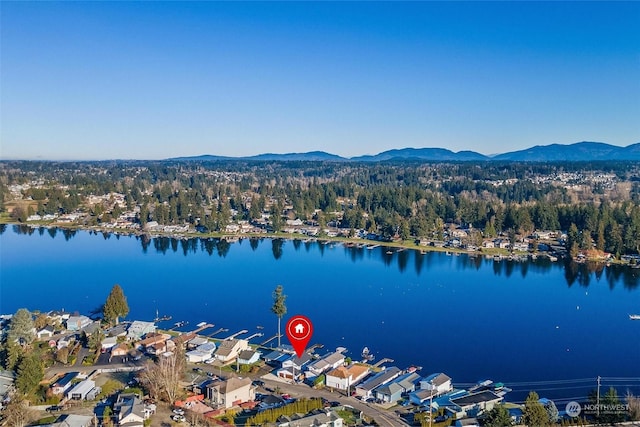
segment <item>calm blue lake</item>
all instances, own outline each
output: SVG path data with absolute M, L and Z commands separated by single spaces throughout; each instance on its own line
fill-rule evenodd
M 0 238 L 1 288 L 0 313 L 12 313 L 23 306 L 31 310 L 63 309 L 86 314 L 104 302 L 114 283 L 122 285 L 131 310 L 128 319 L 152 320 L 157 313 L 173 315 L 173 320 L 160 325 L 168 328 L 179 319 L 190 322 L 186 330 L 203 321 L 229 330 L 223 337 L 243 329 L 266 333 L 264 338 L 251 340 L 258 343 L 276 334 L 277 319 L 270 311 L 273 290 L 279 283 L 284 287 L 289 315 L 304 314 L 313 321 L 315 331 L 311 342 L 324 344 L 326 348 L 347 347 L 352 358 L 358 358 L 363 347 L 368 346 L 378 359 L 388 356 L 401 368 L 414 364 L 424 367 L 423 373 L 444 371 L 458 383 L 469 383 L 488 378 L 514 385 L 514 389 L 539 389 L 541 395 L 571 397 L 583 395 L 584 382 L 579 390 L 574 383 L 550 384 L 546 381 L 584 379 L 600 376 L 611 378 L 610 384 L 635 386 L 640 392 L 640 321 L 629 321 L 629 313 L 640 313 L 640 271 L 615 266 L 599 267 L 543 261 L 520 263 L 433 253 L 422 254 L 409 250 L 387 254 L 385 248 L 347 248 L 340 244 L 263 239 L 228 243 L 215 240 L 145 239 L 138 237 L 4 226 Z

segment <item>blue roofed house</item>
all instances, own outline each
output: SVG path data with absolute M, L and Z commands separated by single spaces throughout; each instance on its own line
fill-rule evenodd
M 273 351 L 263 356 L 263 358 L 267 364 L 275 368 L 281 368 L 284 361 L 289 359 L 292 355 L 276 350 Z
M 74 379 L 78 376 L 78 372 L 69 372 L 52 384 L 51 389 L 53 394 L 56 395 L 64 394 L 71 386 Z

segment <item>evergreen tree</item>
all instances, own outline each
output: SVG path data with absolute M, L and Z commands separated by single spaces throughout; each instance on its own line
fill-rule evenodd
M 129 313 L 129 309 L 126 298 L 119 284 L 115 284 L 112 289 L 103 307 L 103 315 L 105 320 L 109 323 L 113 323 L 118 324 L 119 317 L 125 317 Z
M 37 388 L 44 377 L 44 367 L 42 361 L 35 352 L 22 358 L 18 366 L 16 378 L 16 388 L 25 395 L 33 393 Z
M 281 320 L 283 316 L 287 313 L 287 309 L 285 303 L 286 299 L 286 295 L 283 294 L 283 287 L 278 284 L 272 295 L 273 297 L 273 304 L 271 310 L 278 318 L 278 347 L 282 346 L 281 345 Z
M 550 424 L 548 414 L 546 409 L 539 401 L 539 397 L 537 393 L 532 391 L 529 394 L 526 399 L 522 419 L 523 423 L 528 426 L 547 426 Z
M 512 426 L 513 422 L 510 415 L 508 411 L 504 405 L 496 405 L 492 410 L 488 412 L 485 421 L 484 426 L 489 427 L 503 427 Z
M 30 344 L 35 338 L 34 327 L 34 323 L 32 315 L 27 309 L 21 308 L 12 316 L 10 326 L 7 337 L 7 340 L 16 342 L 22 345 Z

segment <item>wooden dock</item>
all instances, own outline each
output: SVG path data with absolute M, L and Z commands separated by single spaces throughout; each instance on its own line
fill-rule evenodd
M 386 363 L 390 363 L 394 362 L 394 360 L 389 358 L 383 358 L 373 365 L 375 368 L 379 367 L 383 364 Z
M 201 332 L 206 329 L 208 329 L 214 327 L 214 324 L 211 324 L 202 322 L 198 324 L 198 328 L 193 331 L 194 334 L 197 334 Z
M 266 346 L 266 344 L 267 344 L 277 338 L 278 338 L 278 334 L 277 334 L 272 337 L 261 343 L 260 346 Z
M 244 339 L 248 341 L 249 341 L 254 338 L 257 337 L 261 337 L 265 334 L 259 332 L 258 333 L 254 333 L 254 334 L 246 338 Z
M 226 340 L 224 341 L 233 339 L 238 336 L 244 334 L 248 332 L 248 330 L 244 329 L 238 332 L 233 334 L 226 338 L 223 339 Z
M 219 328 L 218 330 L 214 331 L 214 332 L 207 335 L 208 337 L 212 337 L 222 332 L 228 332 L 228 329 L 224 328 Z

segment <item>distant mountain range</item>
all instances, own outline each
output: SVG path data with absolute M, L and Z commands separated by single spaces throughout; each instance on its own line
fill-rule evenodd
M 230 157 L 211 155 L 172 158 L 166 160 L 178 161 L 252 160 L 257 161 L 329 161 L 342 162 L 346 161 L 359 162 L 375 162 L 399 160 L 440 161 L 511 161 L 534 162 L 575 161 L 626 160 L 640 160 L 640 143 L 633 144 L 626 147 L 621 147 L 599 142 L 579 142 L 570 145 L 554 144 L 543 146 L 535 146 L 527 149 L 489 156 L 471 151 L 454 152 L 450 150 L 441 148 L 409 148 L 388 150 L 375 155 L 366 155 L 348 158 L 321 151 L 279 154 L 268 153 L 244 157 Z

